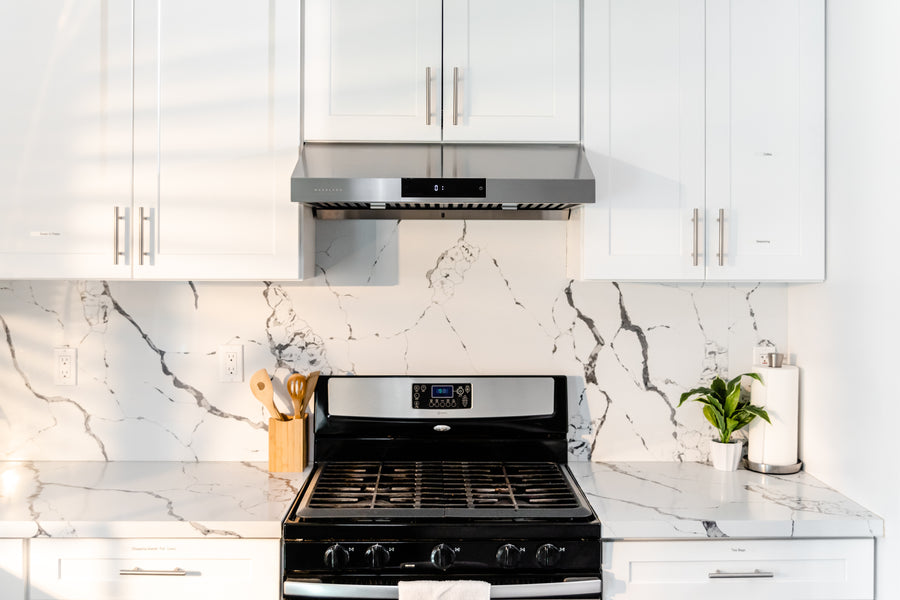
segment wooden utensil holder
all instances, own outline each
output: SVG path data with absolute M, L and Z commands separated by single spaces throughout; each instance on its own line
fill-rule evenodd
M 301 417 L 286 421 L 269 418 L 269 472 L 301 472 L 307 467 L 307 415 L 305 412 Z

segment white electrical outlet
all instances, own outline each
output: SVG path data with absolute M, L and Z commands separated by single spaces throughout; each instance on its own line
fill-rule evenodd
M 768 358 L 768 354 L 777 352 L 777 347 L 773 345 L 769 346 L 755 346 L 753 352 L 753 365 L 766 367 L 770 366 Z
M 75 348 L 65 347 L 54 348 L 54 361 L 53 372 L 55 385 L 66 386 L 75 386 L 77 382 L 77 353 Z
M 223 345 L 218 348 L 219 382 L 243 382 L 243 349 L 242 345 Z

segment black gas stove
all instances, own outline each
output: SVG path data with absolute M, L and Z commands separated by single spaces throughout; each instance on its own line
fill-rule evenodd
M 287 598 L 398 598 L 398 582 L 406 580 L 478 579 L 491 583 L 492 598 L 600 598 L 600 524 L 566 465 L 567 397 L 565 376 L 384 377 L 334 376 L 320 378 L 316 390 L 315 429 L 315 467 L 284 522 L 284 593 Z

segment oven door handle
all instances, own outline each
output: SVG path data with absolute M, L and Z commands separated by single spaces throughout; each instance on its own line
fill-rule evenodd
M 528 584 L 492 585 L 490 595 L 491 599 L 561 598 L 584 597 L 600 598 L 602 584 L 599 578 L 585 578 L 560 582 Z M 323 583 L 316 581 L 286 579 L 284 583 L 283 592 L 285 597 L 361 599 L 373 599 L 396 600 L 400 597 L 397 586 L 360 585 Z

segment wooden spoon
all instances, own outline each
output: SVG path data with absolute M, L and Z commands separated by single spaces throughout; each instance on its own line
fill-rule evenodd
M 281 421 L 287 420 L 284 415 L 279 412 L 276 407 L 273 400 L 274 396 L 274 392 L 271 381 L 267 372 L 265 369 L 260 369 L 252 375 L 249 382 L 251 390 L 255 397 L 266 407 L 273 419 Z
M 286 379 L 286 387 L 292 401 L 295 419 L 302 414 L 303 406 L 303 402 L 308 386 L 307 377 L 298 373 L 294 373 Z
M 306 387 L 304 396 L 299 413 L 294 413 L 298 415 L 303 413 L 306 409 L 315 391 L 316 384 L 320 374 L 320 371 L 315 371 L 306 376 Z

